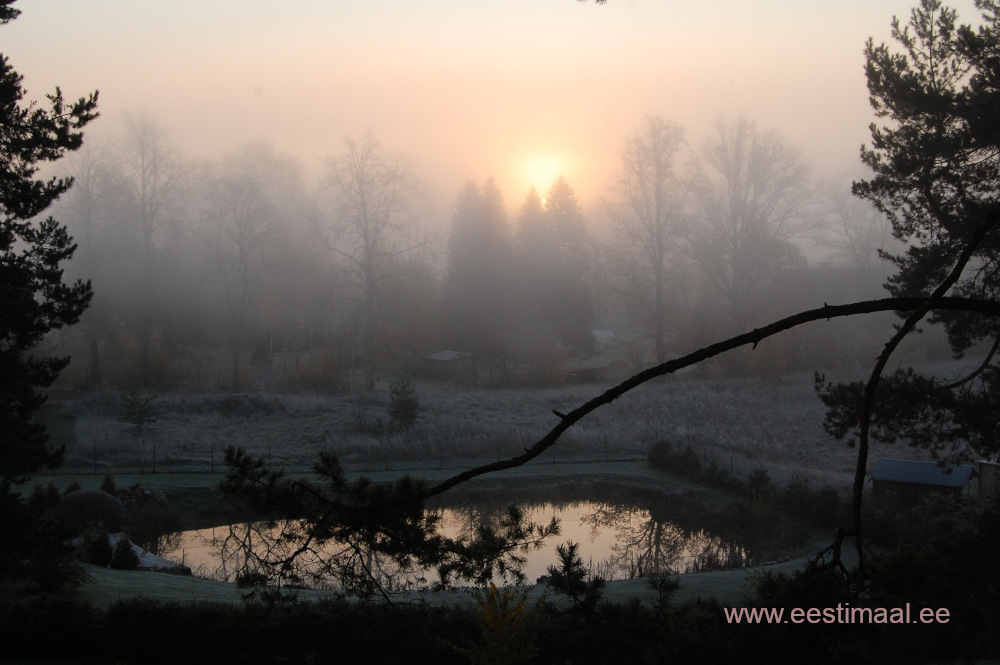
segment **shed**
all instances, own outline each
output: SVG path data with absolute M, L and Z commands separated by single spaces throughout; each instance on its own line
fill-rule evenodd
M 873 499 L 876 506 L 884 508 L 909 508 L 917 505 L 929 496 L 936 494 L 958 497 L 962 496 L 971 478 L 977 475 L 974 466 L 966 464 L 959 465 L 920 461 L 883 458 L 878 461 L 870 476 L 873 488 Z
M 592 330 L 592 335 L 594 342 L 594 349 L 596 353 L 603 353 L 608 351 L 616 342 L 616 338 L 612 330 L 602 329 L 600 330 Z
M 423 356 L 424 364 L 424 373 L 429 376 L 437 378 L 445 378 L 460 381 L 469 381 L 475 378 L 472 354 L 470 352 L 451 350 L 443 350 Z

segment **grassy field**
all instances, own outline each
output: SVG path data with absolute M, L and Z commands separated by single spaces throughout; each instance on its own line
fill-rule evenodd
M 602 386 L 584 385 L 528 390 L 471 390 L 446 383 L 420 383 L 421 414 L 417 423 L 409 432 L 374 432 L 377 422 L 385 419 L 388 390 L 384 385 L 365 398 L 310 395 L 165 395 L 155 399 L 156 419 L 139 437 L 122 420 L 122 399 L 115 393 L 55 397 L 46 411 L 46 420 L 54 426 L 53 441 L 67 446 L 66 462 L 59 475 L 102 475 L 108 467 L 118 476 L 171 474 L 179 483 L 221 472 L 222 450 L 237 444 L 292 472 L 308 471 L 319 449 L 334 450 L 351 471 L 415 471 L 429 475 L 436 469 L 462 469 L 484 460 L 494 460 L 515 455 L 545 434 L 557 421 L 551 410 L 568 411 L 601 392 Z M 840 488 L 848 487 L 855 462 L 854 450 L 829 438 L 822 428 L 823 406 L 814 393 L 812 376 L 797 375 L 766 383 L 756 379 L 708 379 L 672 378 L 640 388 L 586 418 L 566 434 L 554 448 L 534 463 L 548 463 L 644 459 L 649 446 L 660 438 L 691 447 L 698 455 L 713 459 L 741 474 L 762 466 L 778 481 L 797 475 Z M 916 451 L 874 449 L 872 459 L 885 454 L 913 457 Z

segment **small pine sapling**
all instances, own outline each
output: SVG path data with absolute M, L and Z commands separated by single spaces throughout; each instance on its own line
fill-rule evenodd
M 116 543 L 110 563 L 111 568 L 122 570 L 138 570 L 140 561 L 138 556 L 134 550 L 129 539 L 124 534 L 119 537 Z
M 415 422 L 419 412 L 420 405 L 414 381 L 409 376 L 402 376 L 390 385 L 390 393 L 389 414 L 393 427 L 407 431 Z
M 106 469 L 100 488 L 104 492 L 113 496 L 117 493 L 113 472 L 109 469 Z

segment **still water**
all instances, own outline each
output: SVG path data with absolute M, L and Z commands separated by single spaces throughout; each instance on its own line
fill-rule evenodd
M 546 538 L 541 549 L 525 553 L 524 573 L 528 583 L 532 583 L 557 561 L 556 546 L 571 541 L 579 544 L 579 552 L 584 563 L 592 572 L 609 580 L 634 578 L 656 573 L 682 573 L 750 565 L 749 554 L 737 544 L 702 531 L 684 530 L 641 507 L 590 502 L 525 505 L 521 508 L 530 521 L 545 525 L 554 517 L 560 521 L 560 534 Z M 270 534 L 258 526 L 244 524 L 189 531 L 174 535 L 160 555 L 190 567 L 195 575 L 231 582 L 242 560 L 235 546 L 264 547 Z M 474 527 L 480 520 L 496 518 L 502 508 L 478 506 L 440 509 L 442 534 L 454 537 Z M 434 583 L 436 574 L 426 571 L 418 576 Z M 329 543 L 323 548 L 335 548 L 339 544 Z

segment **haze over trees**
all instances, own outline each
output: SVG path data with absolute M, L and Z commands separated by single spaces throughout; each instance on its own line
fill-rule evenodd
M 123 195 L 119 202 L 123 206 L 122 213 L 136 224 L 139 232 L 141 300 L 145 306 L 139 308 L 139 336 L 138 381 L 141 386 L 148 387 L 152 381 L 152 367 L 153 303 L 162 302 L 158 287 L 157 253 L 160 237 L 176 211 L 186 172 L 177 149 L 160 123 L 146 111 L 126 115 L 124 135 L 118 146 L 118 158 L 113 176 Z
M 606 214 L 617 223 L 617 243 L 614 248 L 613 271 L 622 281 L 615 291 L 629 297 L 642 312 L 642 317 L 652 329 L 656 363 L 663 362 L 667 357 L 666 330 L 669 325 L 668 303 L 677 304 L 676 293 L 685 289 L 683 282 L 684 246 L 680 240 L 688 214 L 687 201 L 691 191 L 691 183 L 685 180 L 680 160 L 683 156 L 684 130 L 659 116 L 647 116 L 623 150 L 621 175 L 611 186 L 611 193 L 605 204 Z
M 380 311 L 382 288 L 398 261 L 421 246 L 421 241 L 412 237 L 404 225 L 413 172 L 412 160 L 407 156 L 386 151 L 370 133 L 359 142 L 345 138 L 345 150 L 338 156 L 329 160 L 327 185 L 333 198 L 332 220 L 324 241 L 344 264 L 349 275 L 359 292 L 363 321 L 365 385 L 368 390 L 374 388 L 377 361 L 375 341 L 379 317 L 387 314 Z
M 748 118 L 741 116 L 734 121 L 718 120 L 717 136 L 704 145 L 703 160 L 707 173 L 700 186 L 698 211 L 690 236 L 692 255 L 724 300 L 728 308 L 732 330 L 742 330 L 755 321 L 761 294 L 781 270 L 806 265 L 801 249 L 792 241 L 802 230 L 807 204 L 806 178 L 807 168 L 800 154 L 773 131 L 762 131 Z
M 765 294 L 789 269 L 806 269 L 806 250 L 848 264 L 847 243 L 874 256 L 879 238 L 858 236 L 867 219 L 881 219 L 862 204 L 810 203 L 804 166 L 796 152 L 775 132 L 759 130 L 750 120 L 720 121 L 718 138 L 699 152 L 683 140 L 684 129 L 659 116 L 648 116 L 622 148 L 622 167 L 599 210 L 585 212 L 570 181 L 557 176 L 543 194 L 533 189 L 511 210 L 495 179 L 464 187 L 440 235 L 429 234 L 414 159 L 383 147 L 374 135 L 345 141 L 343 153 L 329 160 L 319 185 L 310 188 L 299 165 L 266 144 L 245 145 L 202 164 L 181 158 L 160 121 L 147 113 L 126 118 L 124 140 L 115 146 L 93 144 L 81 165 L 80 189 L 60 203 L 82 248 L 69 270 L 102 284 L 84 326 L 59 342 L 78 359 L 64 380 L 73 385 L 121 388 L 218 390 L 297 389 L 348 392 L 400 372 L 420 374 L 424 356 L 447 349 L 472 354 L 466 380 L 492 385 L 550 384 L 565 381 L 570 363 L 593 355 L 593 329 L 611 330 L 619 344 L 607 365 L 617 375 L 679 352 L 722 331 L 742 329 L 759 319 Z M 801 281 L 799 300 L 829 296 Z M 825 245 L 808 245 L 823 224 Z M 599 227 L 609 222 L 614 236 L 603 242 Z

